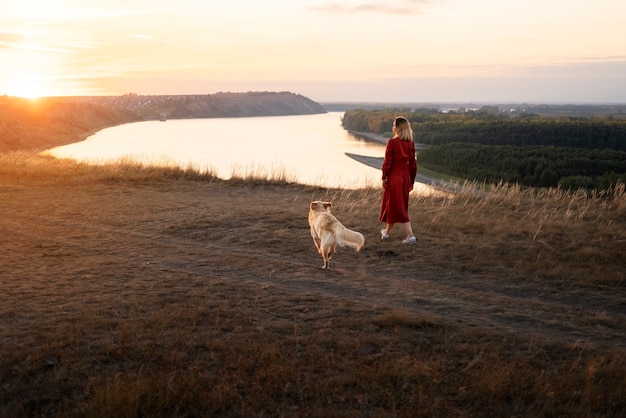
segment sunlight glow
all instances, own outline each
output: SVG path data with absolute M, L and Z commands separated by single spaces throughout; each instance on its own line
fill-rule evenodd
M 30 76 L 23 76 L 7 82 L 4 91 L 5 89 L 7 95 L 26 98 L 39 98 L 51 95 L 44 82 L 44 81 L 36 77 Z
M 318 101 L 491 101 L 495 100 L 550 101 L 623 101 L 626 96 L 626 50 L 622 37 L 626 23 L 626 3 L 622 0 L 599 0 L 595 2 L 528 0 L 522 4 L 492 0 L 389 0 L 301 0 L 281 0 L 224 2 L 113 0 L 95 5 L 78 0 L 7 0 L 0 14 L 0 93 L 28 97 L 57 95 L 142 94 L 206 94 L 221 91 L 275 90 L 297 92 Z

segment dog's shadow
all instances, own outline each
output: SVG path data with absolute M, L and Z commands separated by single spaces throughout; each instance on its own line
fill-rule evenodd
M 375 252 L 377 256 L 382 258 L 383 257 L 394 257 L 399 256 L 399 253 L 396 252 L 392 250 L 379 250 Z

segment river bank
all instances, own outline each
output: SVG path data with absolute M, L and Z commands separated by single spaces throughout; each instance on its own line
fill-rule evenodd
M 448 181 L 435 177 L 420 173 L 418 163 L 418 173 L 416 177 L 416 182 L 432 187 L 440 192 L 447 193 L 456 193 L 462 190 L 466 186 L 463 186 L 458 183 Z M 382 167 L 384 157 L 374 157 L 350 153 L 346 153 L 347 156 L 361 163 L 380 170 Z M 370 132 L 357 131 L 347 130 L 348 132 L 357 137 L 365 140 L 384 143 L 386 144 L 389 139 L 384 136 Z M 415 143 L 416 150 L 422 149 L 427 145 Z
M 389 138 L 383 135 L 378 134 L 364 131 L 360 131 L 346 130 L 350 133 L 359 138 L 372 141 L 379 142 L 386 144 Z M 415 147 L 418 151 L 426 147 L 428 145 L 416 142 L 415 143 Z

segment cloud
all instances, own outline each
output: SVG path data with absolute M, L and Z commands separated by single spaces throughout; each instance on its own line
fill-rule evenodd
M 154 37 L 149 35 L 141 34 L 133 34 L 132 36 L 139 39 L 149 40 L 154 39 Z
M 320 5 L 312 6 L 313 10 L 322 12 L 351 14 L 356 13 L 376 13 L 400 15 L 411 14 L 424 14 L 422 6 L 433 3 L 433 0 L 397 0 L 388 2 L 378 1 L 367 2 L 359 1 L 338 1 L 325 3 Z
M 17 42 L 22 41 L 23 37 L 19 35 L 11 33 L 1 33 L 0 31 L 0 48 L 7 48 L 11 47 L 11 44 Z

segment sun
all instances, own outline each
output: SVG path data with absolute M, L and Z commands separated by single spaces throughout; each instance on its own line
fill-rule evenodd
M 12 96 L 35 99 L 47 96 L 48 92 L 44 82 L 40 78 L 31 76 L 32 77 L 22 77 L 16 78 L 6 83 L 5 88 L 7 95 Z

